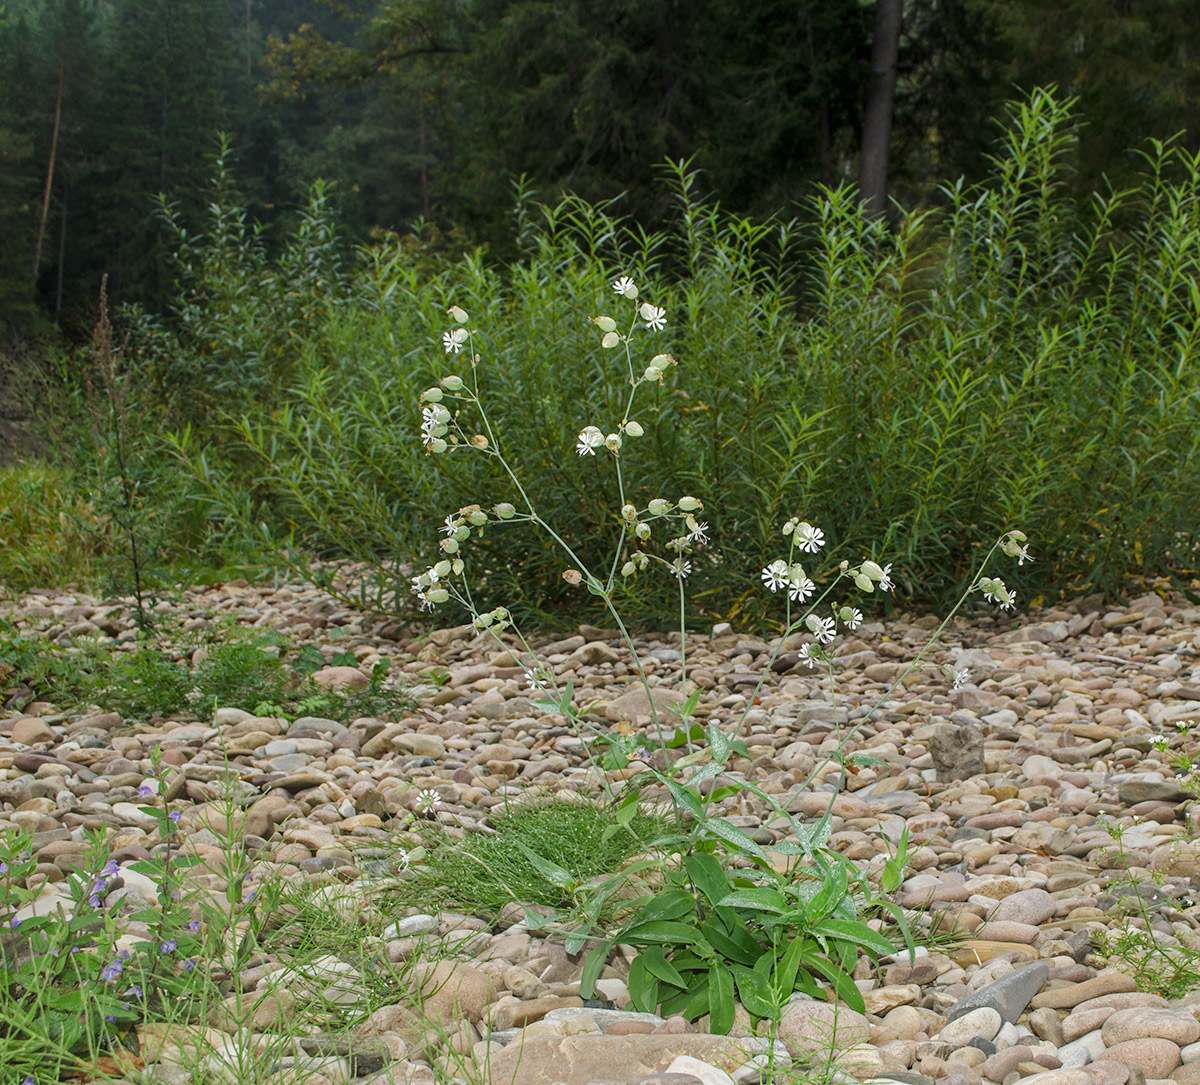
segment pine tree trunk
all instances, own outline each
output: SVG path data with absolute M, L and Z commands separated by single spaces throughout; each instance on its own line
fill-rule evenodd
M 59 136 L 65 76 L 65 64 L 60 64 L 57 87 L 51 146 L 45 181 L 42 206 L 35 246 L 32 273 L 33 288 L 36 290 L 50 202 Z
M 876 0 L 876 18 L 872 50 L 871 75 L 865 106 L 860 163 L 859 187 L 865 210 L 872 214 L 882 214 L 887 208 L 888 161 L 893 112 L 899 42 L 903 11 L 903 0 Z

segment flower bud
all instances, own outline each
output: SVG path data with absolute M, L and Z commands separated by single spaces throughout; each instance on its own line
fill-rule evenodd
M 452 554 L 456 553 L 460 550 L 459 542 L 452 537 L 441 540 L 440 547 L 445 553 Z
M 463 561 L 459 558 L 455 558 L 451 563 L 451 571 L 453 575 L 460 575 L 463 573 L 465 566 Z
M 618 454 L 622 445 L 622 439 L 617 433 L 609 433 L 605 439 L 605 447 L 615 455 Z
M 485 435 L 477 434 L 470 438 L 470 445 L 481 450 L 488 448 L 488 441 Z
M 470 537 L 470 527 L 460 524 L 452 533 L 451 538 L 460 543 L 467 541 Z
M 426 597 L 430 602 L 437 603 L 445 603 L 449 598 L 449 592 L 444 588 L 432 588 L 426 593 Z
M 663 377 L 663 371 L 654 365 L 650 365 L 644 370 L 643 379 L 650 382 L 661 381 Z
M 655 516 L 661 516 L 667 513 L 671 507 L 670 503 L 664 499 L 658 498 L 650 501 L 648 507 L 649 512 Z
M 876 563 L 870 560 L 865 560 L 860 567 L 860 572 L 871 578 L 872 580 L 877 582 L 883 579 L 884 573 L 882 568 Z
M 503 502 L 494 506 L 493 510 L 496 516 L 502 520 L 510 520 L 515 514 L 515 508 L 511 503 Z
M 621 507 L 621 517 L 628 522 L 635 522 L 637 515 L 637 511 L 635 506 L 627 503 Z
M 634 529 L 636 537 L 641 541 L 647 541 L 651 535 L 651 529 L 649 525 L 644 523 L 638 523 Z
M 609 349 L 616 347 L 620 341 L 620 336 L 614 331 L 609 331 L 604 334 L 601 341 L 602 348 Z
M 593 323 L 597 325 L 603 333 L 615 332 L 617 326 L 615 321 L 611 318 L 607 316 L 600 316 L 592 318 Z
M 875 583 L 872 579 L 861 572 L 854 575 L 854 582 L 861 590 L 869 592 L 874 590 Z
M 491 625 L 494 619 L 491 613 L 485 612 L 476 616 L 474 620 L 474 624 L 481 629 L 486 629 Z
M 805 623 L 811 632 L 816 633 L 824 628 L 824 621 L 814 613 L 809 613 L 805 619 Z
M 637 438 L 643 436 L 644 432 L 643 427 L 636 421 L 630 420 L 624 424 L 623 429 L 628 436 Z
M 637 570 L 635 565 L 632 561 L 627 561 L 622 567 L 621 574 L 624 578 L 635 574 Z
M 467 513 L 467 519 L 470 524 L 477 527 L 486 524 L 488 519 L 486 514 L 480 509 L 476 508 Z
M 451 573 L 452 563 L 448 560 L 442 559 L 433 566 L 433 571 L 439 579 Z
M 700 511 L 704 508 L 702 502 L 695 498 L 690 496 L 684 496 L 679 500 L 678 505 L 679 509 L 685 512 L 691 512 Z
M 457 375 L 448 375 L 440 379 L 440 385 L 446 390 L 453 392 L 459 391 L 463 388 L 464 384 L 463 380 Z
M 650 365 L 665 370 L 668 366 L 677 365 L 677 361 L 670 353 L 664 353 L 654 356 L 651 360 Z
M 436 387 L 431 387 L 423 392 L 420 400 L 435 403 L 441 402 L 443 398 L 443 394 L 441 389 Z
M 468 314 L 462 309 L 456 305 L 452 305 L 446 312 L 459 324 L 465 323 L 468 319 Z
M 444 453 L 447 449 L 447 444 L 444 439 L 437 437 L 430 440 L 427 445 L 428 450 L 432 453 L 437 454 Z
M 562 579 L 569 584 L 574 585 L 578 585 L 582 580 L 582 574 L 579 570 L 572 568 L 568 568 L 561 573 Z

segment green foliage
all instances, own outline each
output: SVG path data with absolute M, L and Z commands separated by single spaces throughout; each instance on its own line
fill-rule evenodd
M 355 596 L 361 605 L 404 612 L 408 572 L 447 513 L 469 500 L 515 500 L 510 481 L 488 457 L 440 457 L 431 471 L 418 435 L 417 395 L 439 372 L 445 307 L 460 304 L 477 326 L 479 392 L 535 507 L 552 512 L 592 563 L 621 536 L 615 516 L 597 532 L 580 530 L 602 500 L 606 471 L 570 452 L 582 427 L 617 420 L 627 381 L 606 363 L 586 318 L 612 306 L 608 284 L 619 271 L 633 274 L 668 312 L 662 343 L 681 363 L 661 389 L 641 401 L 638 418 L 655 437 L 625 451 L 631 485 L 650 479 L 663 497 L 704 490 L 721 496 L 707 513 L 717 553 L 695 565 L 693 604 L 709 616 L 753 620 L 763 615 L 745 580 L 771 527 L 800 508 L 851 553 L 895 556 L 902 587 L 945 603 L 974 561 L 972 538 L 1022 522 L 1039 541 L 1039 560 L 1015 576 L 1020 596 L 1121 589 L 1128 576 L 1175 574 L 1195 566 L 1193 496 L 1200 488 L 1200 391 L 1194 306 L 1200 295 L 1198 161 L 1178 147 L 1156 146 L 1139 186 L 1076 205 L 1063 185 L 1074 134 L 1069 105 L 1041 92 L 1014 106 L 989 179 L 978 187 L 948 186 L 946 212 L 905 215 L 892 227 L 863 216 L 850 189 L 829 190 L 815 204 L 815 236 L 791 224 L 756 225 L 700 203 L 691 173 L 674 170 L 678 225 L 669 233 L 645 235 L 604 207 L 571 198 L 556 206 L 519 205 L 526 259 L 503 276 L 472 257 L 419 276 L 398 244 L 366 253 L 345 300 L 309 331 L 277 408 L 243 414 L 214 442 L 194 430 L 176 442 L 215 513 L 299 566 L 304 552 L 351 557 L 371 570 Z M 503 597 L 516 613 L 597 613 L 595 600 L 568 594 L 558 556 L 534 533 L 489 531 L 478 540 L 483 597 Z M 638 584 L 628 602 L 631 618 L 660 624 L 675 611 L 670 590 Z
M 622 868 L 631 856 L 649 846 L 667 828 L 663 819 L 637 813 L 618 822 L 611 811 L 588 801 L 522 801 L 492 815 L 493 833 L 469 836 L 464 840 L 439 837 L 434 827 L 423 831 L 430 852 L 422 864 L 414 868 L 412 882 L 404 889 L 421 895 L 434 894 L 451 905 L 492 916 L 512 902 L 557 909 L 568 908 L 583 887 Z

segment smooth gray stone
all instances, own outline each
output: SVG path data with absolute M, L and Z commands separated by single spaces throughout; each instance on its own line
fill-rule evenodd
M 947 1020 L 952 1021 L 970 1011 L 982 1007 L 990 1007 L 998 1011 L 1005 1022 L 1014 1023 L 1049 979 L 1049 965 L 1039 960 L 1006 975 L 991 984 L 965 997 L 946 1011 Z

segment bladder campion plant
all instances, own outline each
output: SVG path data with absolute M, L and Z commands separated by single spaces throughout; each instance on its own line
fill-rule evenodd
M 686 590 L 693 559 L 709 540 L 702 501 L 691 495 L 638 502 L 626 472 L 627 453 L 646 432 L 634 415 L 640 391 L 663 382 L 679 363 L 670 353 L 654 351 L 646 364 L 634 361 L 636 343 L 665 329 L 666 310 L 639 298 L 638 285 L 623 275 L 611 284 L 618 301 L 632 308 L 623 331 L 610 315 L 594 316 L 602 350 L 620 354 L 630 387 L 620 419 L 581 427 L 575 450 L 580 457 L 606 457 L 613 467 L 619 537 L 607 567 L 591 568 L 535 507 L 496 435 L 479 392 L 479 355 L 466 311 L 454 305 L 448 311 L 455 325 L 442 336 L 444 351 L 467 362 L 463 374 L 450 374 L 422 394 L 421 438 L 429 455 L 475 453 L 495 458 L 512 485 L 515 500 L 463 506 L 444 521 L 440 560 L 411 582 L 424 610 L 452 600 L 469 610 L 476 628 L 508 649 L 500 634 L 510 630 L 523 648 L 527 681 L 545 696 L 541 705 L 565 716 L 595 753 L 594 764 L 623 770 L 638 763 L 618 801 L 617 826 L 628 826 L 653 788 L 669 798 L 676 816 L 675 832 L 655 842 L 659 853 L 589 883 L 581 904 L 562 920 L 568 952 L 578 952 L 596 932 L 605 904 L 639 886 L 618 929 L 605 933 L 586 959 L 580 994 L 591 997 L 610 950 L 619 943 L 639 949 L 630 969 L 629 991 L 636 1008 L 708 1019 L 712 1032 L 728 1033 L 739 1001 L 754 1021 L 776 1022 L 795 992 L 817 997 L 831 992 L 859 1011 L 864 999 L 850 976 L 860 948 L 874 958 L 896 949 L 864 916 L 890 912 L 910 950 L 914 947 L 906 915 L 889 897 L 902 881 L 907 842 L 883 867 L 879 883 L 828 846 L 833 804 L 851 766 L 883 763 L 844 748 L 879 705 L 842 734 L 838 748 L 799 788 L 807 787 L 833 761 L 839 766 L 837 785 L 816 825 L 807 826 L 786 808 L 792 795 L 774 796 L 730 768 L 731 759 L 748 753 L 741 731 L 771 668 L 766 666 L 739 720 L 727 731 L 718 722 L 692 723 L 701 690 L 687 687 Z M 469 540 L 490 527 L 524 522 L 547 534 L 567 559 L 562 577 L 599 597 L 619 630 L 646 695 L 653 732 L 639 736 L 626 720 L 607 735 L 588 725 L 575 705 L 573 683 L 560 688 L 552 667 L 540 665 L 505 606 L 486 608 L 473 596 L 466 571 Z M 783 599 L 784 621 L 770 664 L 792 634 L 808 634 L 801 659 L 832 671 L 831 647 L 840 630 L 854 630 L 865 620 L 853 596 L 892 590 L 891 567 L 869 559 L 816 569 L 826 542 L 822 529 L 796 516 L 781 526 L 788 552 L 761 570 L 762 584 Z M 672 707 L 678 721 L 666 729 L 641 660 L 616 603 L 623 582 L 654 568 L 664 569 L 678 589 L 683 702 Z M 972 592 L 1012 610 L 1016 594 L 1000 580 L 982 574 L 998 549 L 1024 562 L 1030 559 L 1023 532 L 1009 531 L 996 541 L 957 603 L 908 670 L 913 668 Z M 744 793 L 758 798 L 790 831 L 788 838 L 765 846 L 718 813 L 724 801 Z M 531 853 L 548 878 L 571 876 Z M 952 669 L 946 678 L 961 687 L 969 675 Z M 547 918 L 529 913 L 530 926 L 546 926 Z M 667 535 L 658 553 L 651 546 L 656 533 Z

